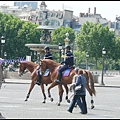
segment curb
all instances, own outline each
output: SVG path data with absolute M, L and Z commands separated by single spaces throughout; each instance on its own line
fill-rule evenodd
M 30 82 L 22 81 L 24 82 L 11 81 L 7 81 L 3 82 L 3 85 L 5 83 L 10 84 L 30 84 Z M 97 84 L 93 86 L 98 87 L 107 87 L 116 88 L 120 88 L 120 86 L 116 85 L 97 85 Z

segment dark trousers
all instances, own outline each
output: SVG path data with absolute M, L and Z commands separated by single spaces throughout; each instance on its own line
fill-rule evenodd
M 70 67 L 67 66 L 69 65 L 65 65 L 63 66 L 58 70 L 58 74 L 61 75 L 62 75 L 62 72 Z
M 78 105 L 82 112 L 87 113 L 87 106 L 86 102 L 85 95 L 74 95 L 72 101 L 71 102 L 68 110 L 71 112 L 72 112 L 74 107 L 76 103 L 76 101 Z M 81 98 L 81 99 L 80 100 L 80 98 Z
M 77 103 L 81 109 L 82 112 L 87 113 L 87 109 L 86 96 L 84 95 L 80 95 L 80 98 L 78 98 Z

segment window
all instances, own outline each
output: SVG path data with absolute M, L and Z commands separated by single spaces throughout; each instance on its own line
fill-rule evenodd
M 51 27 L 52 26 L 60 26 L 60 22 L 56 20 L 50 20 Z
M 42 25 L 42 22 L 39 22 L 39 25 Z
M 41 12 L 39 15 L 39 18 L 42 18 L 43 16 L 43 14 Z

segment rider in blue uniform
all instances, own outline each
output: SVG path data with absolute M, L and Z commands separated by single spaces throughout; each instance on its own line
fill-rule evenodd
M 55 80 L 56 83 L 61 83 L 62 73 L 62 72 L 70 67 L 72 67 L 74 64 L 74 57 L 72 52 L 70 51 L 71 47 L 68 45 L 65 47 L 66 51 L 66 56 L 64 61 L 60 63 L 63 64 L 64 62 L 64 64 L 58 71 L 58 80 Z
M 50 52 L 50 48 L 47 46 L 44 47 L 45 52 L 44 59 L 49 59 L 53 60 L 53 56 Z M 38 73 L 38 79 L 36 83 L 38 85 L 40 85 L 42 76 L 41 75 L 40 70 Z

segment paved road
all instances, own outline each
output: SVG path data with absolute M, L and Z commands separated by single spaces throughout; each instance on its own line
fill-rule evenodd
M 25 80 L 20 83 L 17 79 L 13 82 L 9 80 L 6 80 L 6 83 L 3 83 L 0 92 L 0 111 L 3 117 L 5 117 L 7 119 L 12 119 L 16 118 L 20 119 L 23 118 L 27 119 L 27 118 L 31 119 L 38 118 L 47 118 L 45 119 L 52 118 L 62 118 L 60 119 L 66 118 L 66 119 L 70 118 L 74 119 L 81 118 L 120 118 L 120 113 L 119 115 L 120 107 L 120 96 L 119 98 L 120 92 L 120 86 L 119 88 L 120 82 L 120 76 L 116 76 L 112 77 L 104 77 L 104 80 L 105 86 L 100 86 L 98 82 L 94 85 L 96 86 L 97 95 L 94 99 L 95 108 L 91 110 L 90 97 L 88 93 L 87 94 L 86 100 L 87 98 L 88 114 L 86 115 L 81 115 L 79 112 L 79 108 L 74 108 L 73 112 L 72 114 L 67 112 L 67 108 L 69 107 L 69 102 L 68 104 L 65 100 L 65 95 L 64 93 L 62 104 L 61 102 L 61 106 L 57 106 L 56 104 L 58 100 L 58 94 L 57 87 L 53 87 L 55 88 L 51 89 L 51 93 L 54 99 L 53 103 L 52 101 L 51 103 L 48 97 L 47 99 L 47 103 L 45 104 L 42 103 L 43 99 L 40 88 L 36 85 L 32 92 L 30 97 L 28 101 L 25 102 L 24 100 L 28 91 L 30 83 L 30 81 L 25 81 Z M 48 85 L 44 88 L 47 90 Z M 16 82 L 19 83 L 21 84 L 16 84 Z
M 100 85 L 101 83 L 101 76 L 98 77 L 98 83 L 95 83 L 95 86 L 104 87 L 120 87 L 120 75 L 116 75 L 112 76 L 105 76 L 103 77 L 103 81 L 105 85 L 104 86 Z M 20 78 L 18 79 L 15 78 L 11 79 L 5 79 L 6 83 L 16 83 L 14 84 L 18 83 L 22 83 L 20 84 L 24 83 L 22 84 L 27 84 L 31 83 L 31 80 L 28 80 L 22 79 L 22 76 L 20 80 Z

